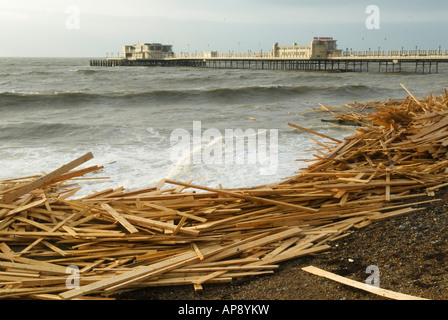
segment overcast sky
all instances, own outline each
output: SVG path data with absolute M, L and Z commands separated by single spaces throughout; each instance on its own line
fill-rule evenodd
M 141 42 L 159 42 L 173 45 L 175 53 L 216 50 L 222 52 L 236 51 L 269 51 L 275 41 L 284 46 L 293 43 L 308 44 L 314 36 L 333 37 L 338 40 L 338 48 L 358 50 L 380 49 L 429 49 L 448 48 L 448 2 L 444 0 L 415 1 L 353 0 L 275 0 L 125 0 L 0 0 L 0 56 L 44 57 L 96 57 L 115 56 L 120 52 L 123 45 Z M 370 4 L 379 8 L 379 20 L 365 10 Z M 379 22 L 379 29 L 368 29 L 365 21 Z

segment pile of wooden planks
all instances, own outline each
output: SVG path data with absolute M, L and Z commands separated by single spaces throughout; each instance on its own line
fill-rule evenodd
M 47 175 L 4 180 L 0 184 L 0 299 L 108 299 L 118 293 L 156 286 L 193 285 L 198 292 L 208 283 L 223 283 L 245 277 L 273 273 L 283 261 L 328 250 L 331 242 L 346 236 L 355 228 L 361 228 L 373 222 L 417 211 L 416 204 L 434 201 L 434 191 L 448 185 L 448 95 L 445 89 L 444 95 L 417 100 L 410 92 L 407 99 L 363 105 L 374 109 L 367 113 L 337 114 L 321 106 L 338 118 L 362 123 L 353 135 L 341 141 L 295 125 L 289 125 L 325 139 L 321 142 L 312 138 L 317 144 L 315 159 L 310 159 L 310 165 L 292 177 L 274 184 L 238 189 L 213 188 L 165 179 L 152 188 L 128 192 L 122 188 L 103 190 L 81 198 L 74 197 L 79 190 L 74 179 L 103 168 L 97 166 L 74 170 L 92 158 L 92 154 L 85 155 Z

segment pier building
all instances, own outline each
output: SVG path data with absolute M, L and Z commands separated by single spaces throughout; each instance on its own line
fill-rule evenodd
M 172 45 L 163 45 L 159 43 L 139 43 L 132 45 L 127 45 L 123 47 L 123 59 L 128 60 L 155 60 L 168 58 L 173 56 Z
M 316 37 L 311 41 L 310 45 L 299 45 L 296 43 L 294 43 L 290 46 L 279 46 L 277 42 L 274 43 L 272 51 L 270 53 L 270 57 L 275 58 L 317 59 L 321 58 L 322 59 L 327 58 L 338 57 L 342 56 L 342 50 L 337 50 L 337 41 L 330 37 Z

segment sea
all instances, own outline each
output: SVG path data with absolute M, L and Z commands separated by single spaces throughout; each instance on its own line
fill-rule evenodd
M 78 181 L 82 189 L 77 196 L 83 196 L 96 191 L 122 187 L 129 191 L 154 187 L 161 179 L 183 181 L 214 188 L 243 188 L 275 183 L 292 176 L 311 162 L 303 160 L 316 158 L 322 151 L 313 139 L 331 144 L 329 140 L 291 127 L 288 122 L 340 140 L 354 134 L 353 128 L 335 126 L 321 120 L 332 119 L 332 115 L 321 109 L 320 104 L 344 111 L 346 105 L 356 102 L 381 101 L 404 98 L 408 95 L 401 85 L 405 85 L 416 96 L 440 95 L 448 85 L 448 68 L 442 65 L 438 74 L 342 72 L 220 69 L 185 67 L 90 67 L 88 58 L 0 58 L 0 179 L 9 179 L 48 173 L 89 152 L 95 157 L 78 168 L 96 165 L 104 166 L 103 170 L 84 176 L 95 179 Z M 237 132 L 247 140 L 243 145 L 236 143 Z

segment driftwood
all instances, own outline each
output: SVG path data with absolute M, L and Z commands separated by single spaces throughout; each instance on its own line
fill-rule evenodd
M 337 114 L 325 107 L 335 118 L 360 124 L 355 134 L 340 141 L 295 125 L 290 125 L 324 141 L 313 140 L 322 148 L 309 165 L 294 176 L 277 183 L 250 188 L 230 189 L 204 187 L 186 182 L 163 180 L 152 188 L 130 192 L 122 188 L 103 190 L 81 198 L 75 198 L 80 188 L 71 179 L 102 169 L 98 166 L 72 171 L 93 156 L 88 154 L 47 175 L 4 180 L 0 182 L 0 298 L 53 299 L 104 299 L 118 293 L 156 286 L 192 285 L 199 292 L 207 283 L 223 283 L 246 277 L 273 273 L 281 262 L 328 250 L 331 243 L 370 223 L 422 210 L 415 205 L 435 201 L 435 191 L 448 185 L 448 95 L 445 90 L 444 95 L 417 100 L 414 96 L 399 100 L 352 105 L 348 110 L 369 108 L 369 113 L 355 112 Z
M 302 270 L 318 276 L 324 277 L 326 278 L 343 284 L 349 286 L 372 293 L 381 296 L 385 298 L 396 300 L 428 300 L 422 298 L 404 294 L 380 288 L 369 284 L 363 283 L 337 275 L 315 267 L 313 266 L 307 266 L 309 267 L 302 268 Z

